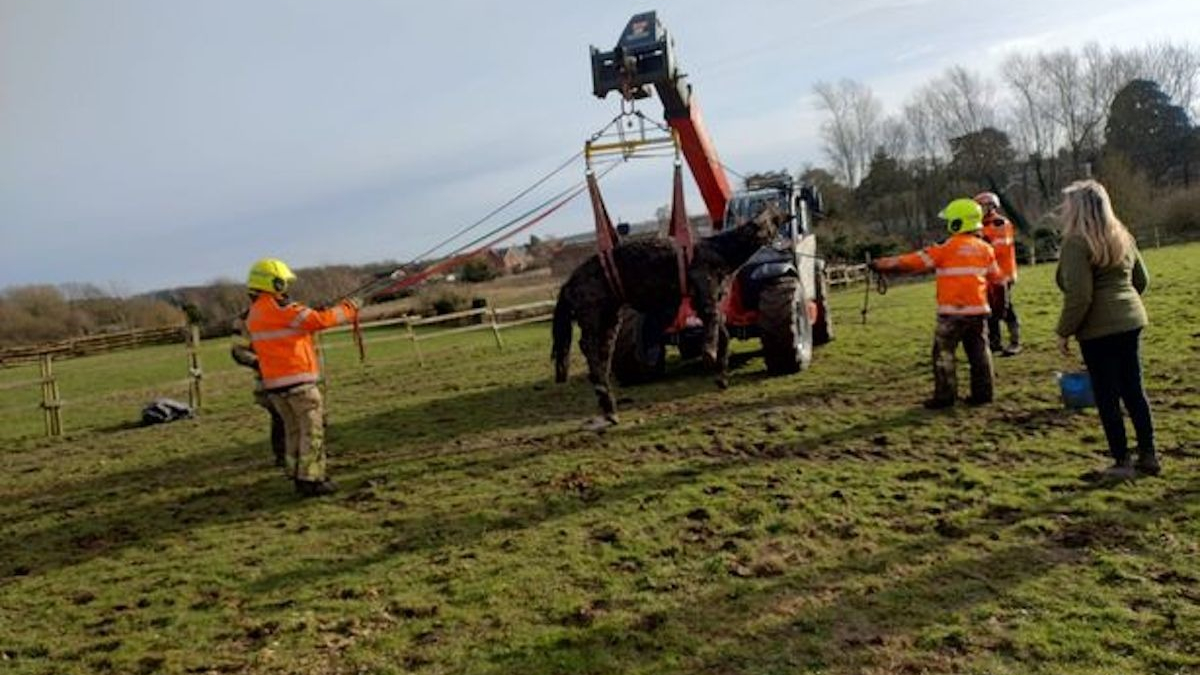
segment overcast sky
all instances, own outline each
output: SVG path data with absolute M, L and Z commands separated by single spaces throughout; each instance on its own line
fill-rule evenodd
M 954 63 L 988 74 L 1012 50 L 1038 51 L 1095 42 L 1130 48 L 1158 40 L 1200 41 L 1200 0 L 845 0 L 835 3 L 792 0 L 526 1 L 248 0 L 0 0 L 0 286 L 79 281 L 127 292 L 242 277 L 249 263 L 262 256 L 280 256 L 295 266 L 408 259 L 486 213 L 582 148 L 583 140 L 617 113 L 616 97 L 598 101 L 590 94 L 589 44 L 611 50 L 630 15 L 653 8 L 673 35 L 721 160 L 740 172 L 822 164 L 812 84 L 850 77 L 870 85 L 892 110 L 915 88 Z M 669 159 L 620 166 L 605 182 L 605 198 L 614 217 L 633 221 L 649 218 L 670 197 Z M 581 198 L 531 231 L 542 236 L 575 233 L 592 227 L 589 206 Z M 582 177 L 582 162 L 532 197 L 545 197 Z M 640 106 L 659 119 L 661 107 L 651 99 Z M 704 205 L 693 191 L 688 210 L 702 213 Z

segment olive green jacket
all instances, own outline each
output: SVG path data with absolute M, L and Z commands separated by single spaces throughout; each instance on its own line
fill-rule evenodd
M 1081 237 L 1069 237 L 1063 241 L 1055 279 L 1063 294 L 1063 305 L 1056 332 L 1061 337 L 1075 336 L 1080 340 L 1088 340 L 1141 328 L 1149 322 L 1141 297 L 1149 283 L 1148 273 L 1140 254 L 1134 246 L 1121 263 L 1105 268 L 1095 268 L 1090 261 L 1090 253 L 1086 243 Z

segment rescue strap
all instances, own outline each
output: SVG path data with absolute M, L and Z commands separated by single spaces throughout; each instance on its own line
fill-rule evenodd
M 597 180 L 593 172 L 589 170 L 586 176 L 586 182 L 594 217 L 596 241 L 599 261 L 610 289 L 622 304 L 625 300 L 624 289 L 613 254 L 613 250 L 617 244 L 618 236 L 612 224 L 600 193 Z
M 356 312 L 351 323 L 352 333 L 353 339 L 359 355 L 360 363 L 365 362 L 366 355 L 365 350 L 365 344 L 358 311 Z
M 675 248 L 681 296 L 688 296 L 687 271 L 694 256 L 694 243 L 685 208 L 681 163 L 677 159 L 674 166 L 672 201 L 670 224 L 668 234 Z
M 625 297 L 623 284 L 612 252 L 618 243 L 618 235 L 613 227 L 594 175 L 590 171 L 586 179 L 594 216 L 598 257 L 610 289 L 622 303 Z M 676 254 L 677 271 L 681 296 L 688 295 L 687 271 L 694 255 L 694 242 L 687 218 L 684 197 L 681 162 L 676 161 L 673 176 L 672 203 L 668 234 Z

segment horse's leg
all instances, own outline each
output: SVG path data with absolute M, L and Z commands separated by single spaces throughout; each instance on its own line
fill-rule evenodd
M 700 273 L 690 273 L 689 277 L 693 307 L 704 326 L 704 359 L 707 366 L 712 367 L 719 367 L 720 345 L 721 319 L 719 311 L 719 283 L 708 274 Z
M 611 392 L 610 371 L 612 353 L 616 335 L 617 321 L 617 312 L 608 308 L 603 308 L 591 314 L 584 320 L 580 322 L 581 330 L 580 346 L 587 360 L 589 371 L 588 378 L 592 385 L 604 417 L 610 422 L 616 423 L 615 402 Z
M 718 373 L 716 383 L 719 388 L 724 389 L 728 387 L 729 340 L 730 340 L 728 331 L 722 320 L 718 325 L 719 334 L 718 339 L 717 359 Z
M 611 423 L 617 423 L 617 418 L 615 410 L 615 400 L 612 393 L 611 376 L 611 362 L 618 330 L 619 316 L 617 308 L 611 308 L 602 314 L 602 324 L 603 328 L 599 338 L 599 356 L 601 367 L 603 397 L 601 399 L 601 406 L 607 420 Z

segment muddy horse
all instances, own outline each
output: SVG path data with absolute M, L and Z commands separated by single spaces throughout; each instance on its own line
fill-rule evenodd
M 554 313 L 552 358 L 555 364 L 556 382 L 565 382 L 568 376 L 572 320 L 579 324 L 581 331 L 579 345 L 588 363 L 589 377 L 605 419 L 609 424 L 617 421 L 611 385 L 611 359 L 622 307 L 627 305 L 640 312 L 674 314 L 685 295 L 689 295 L 695 312 L 704 325 L 704 356 L 706 364 L 718 371 L 718 385 L 724 387 L 727 381 L 728 343 L 720 312 L 721 301 L 733 273 L 756 251 L 773 241 L 780 226 L 789 216 L 771 208 L 739 226 L 700 240 L 695 246 L 690 264 L 686 268 L 686 289 L 682 288 L 675 245 L 664 239 L 635 241 L 621 244 L 612 249 L 611 256 L 619 282 L 615 285 L 606 275 L 600 255 L 594 255 L 582 263 L 561 287 Z

